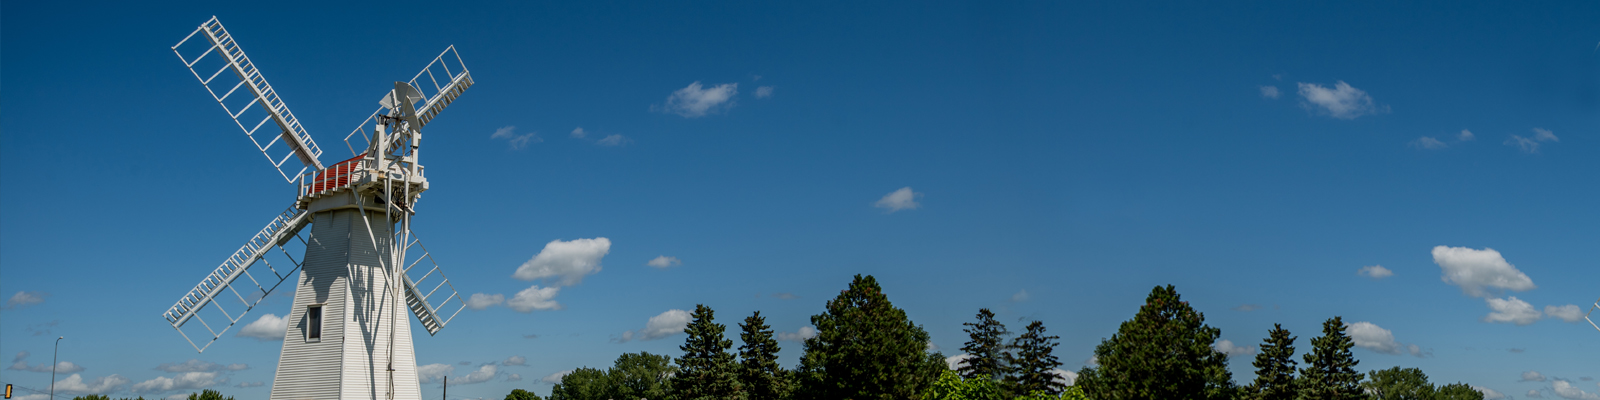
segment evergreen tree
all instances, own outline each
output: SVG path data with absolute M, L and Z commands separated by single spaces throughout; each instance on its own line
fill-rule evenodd
M 827 303 L 825 312 L 811 317 L 811 321 L 818 330 L 818 336 L 806 340 L 799 375 L 802 380 L 800 398 L 833 400 L 869 400 L 912 399 L 935 382 L 946 368 L 942 355 L 925 353 L 930 337 L 925 330 L 908 319 L 904 312 L 891 304 L 873 277 L 857 275 L 848 288 Z
M 1434 400 L 1484 400 L 1484 394 L 1468 385 L 1463 383 L 1457 383 L 1441 386 L 1435 393 Z
M 1204 316 L 1183 302 L 1173 286 L 1155 286 L 1134 318 L 1121 324 L 1117 333 L 1100 343 L 1094 351 L 1099 367 L 1087 367 L 1080 372 L 1076 385 L 1082 387 L 1087 396 L 1099 400 L 1150 399 L 1224 399 L 1236 394 L 1227 365 L 1227 356 L 1212 347 L 1221 330 L 1204 324 Z
M 1389 369 L 1369 372 L 1367 381 L 1361 383 L 1361 387 L 1375 400 L 1434 400 L 1435 394 L 1435 388 L 1428 380 L 1427 375 L 1417 368 L 1402 368 L 1397 366 Z
M 1006 361 L 1012 373 L 1006 377 L 1006 387 L 1014 394 L 1018 395 L 1041 392 L 1053 395 L 1059 394 L 1067 385 L 1057 380 L 1059 376 L 1054 371 L 1062 364 L 1057 357 L 1052 354 L 1058 343 L 1059 336 L 1046 336 L 1043 322 L 1033 321 L 1027 327 L 1024 333 L 1013 339 L 1010 347 L 1012 351 L 1006 354 Z
M 1323 326 L 1323 336 L 1311 340 L 1313 347 L 1312 352 L 1304 355 L 1305 366 L 1300 369 L 1300 378 L 1297 384 L 1299 391 L 1298 400 L 1364 400 L 1368 397 L 1359 384 L 1363 375 L 1354 369 L 1358 362 L 1353 356 L 1350 350 L 1354 342 L 1345 332 L 1345 327 L 1341 317 L 1336 316 L 1326 321 Z
M 714 310 L 703 305 L 697 305 L 691 316 L 692 320 L 684 329 L 688 336 L 684 345 L 679 347 L 685 354 L 676 360 L 680 370 L 671 382 L 674 395 L 681 400 L 692 400 L 709 399 L 722 400 L 736 397 L 739 392 L 734 357 L 728 350 L 733 342 L 724 338 L 725 325 L 714 323 Z
M 1293 344 L 1297 338 L 1290 335 L 1289 331 L 1282 328 L 1280 324 L 1274 324 L 1274 328 L 1269 331 L 1269 337 L 1264 339 L 1253 365 L 1257 368 L 1256 379 L 1249 387 L 1250 398 L 1254 400 L 1293 400 L 1297 395 L 1294 376 L 1296 363 L 1293 358 L 1295 350 Z
M 505 398 L 505 400 L 542 400 L 540 397 L 533 393 L 522 389 L 513 389 Z
M 787 373 L 779 365 L 777 360 L 780 349 L 773 335 L 773 331 L 765 322 L 759 311 L 757 311 L 740 324 L 741 332 L 740 336 L 743 343 L 738 349 L 741 362 L 738 374 L 738 379 L 747 400 L 775 400 L 785 397 L 787 390 Z
M 963 323 L 968 327 L 963 330 L 969 335 L 969 339 L 960 350 L 968 355 L 961 363 L 957 371 L 963 379 L 985 378 L 999 383 L 1008 375 L 1008 365 L 1004 362 L 1007 351 L 1003 336 L 1010 334 L 1004 325 L 994 319 L 995 314 L 986 308 L 981 308 L 977 315 L 977 322 Z
M 218 391 L 209 389 L 205 389 L 199 393 L 192 393 L 186 398 L 189 400 L 233 400 L 233 396 L 224 396 Z

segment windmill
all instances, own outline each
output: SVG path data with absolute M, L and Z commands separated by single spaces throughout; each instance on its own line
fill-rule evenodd
M 297 187 L 295 200 L 162 315 L 198 352 L 204 351 L 282 284 L 294 278 L 293 306 L 283 319 L 287 326 L 270 399 L 351 399 L 420 400 L 415 358 L 406 308 L 430 335 L 436 334 L 467 305 L 411 230 L 416 201 L 429 187 L 418 157 L 422 128 L 474 83 L 453 46 L 448 47 L 409 82 L 398 82 L 379 100 L 380 107 L 344 139 L 353 157 L 327 166 L 320 162 L 321 149 L 215 16 L 171 48 L 285 180 Z M 287 247 L 305 248 L 298 261 Z M 300 234 L 311 225 L 309 236 Z

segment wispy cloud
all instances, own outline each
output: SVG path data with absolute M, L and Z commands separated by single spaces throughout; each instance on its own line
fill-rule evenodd
M 1524 153 L 1534 154 L 1538 153 L 1542 142 L 1559 142 L 1559 138 L 1550 131 L 1540 128 L 1532 128 L 1535 134 L 1530 137 L 1525 137 L 1517 135 L 1511 135 L 1503 144 L 1519 147 Z
M 1380 279 L 1395 275 L 1392 271 L 1380 265 L 1374 265 L 1370 266 L 1364 266 L 1358 270 L 1358 275 L 1364 276 L 1375 279 Z
M 696 81 L 685 87 L 672 93 L 663 105 L 654 108 L 663 112 L 676 114 L 688 118 L 696 118 L 717 113 L 734 105 L 733 98 L 737 91 L 737 83 L 730 83 L 718 85 L 708 88 L 703 87 L 700 81 Z
M 646 265 L 657 268 L 665 268 L 682 265 L 682 263 L 679 258 L 662 255 L 648 261 Z
M 489 307 L 505 303 L 505 296 L 502 294 L 493 294 L 475 293 L 469 297 L 467 304 L 468 308 L 475 310 L 483 310 Z
M 45 299 L 50 293 L 38 291 L 19 291 L 12 296 L 5 302 L 4 309 L 15 309 L 32 305 L 41 304 Z
M 759 99 L 768 98 L 772 96 L 774 90 L 774 86 L 761 86 L 756 89 L 755 93 L 755 97 Z
M 12 364 L 5 369 L 46 373 L 52 372 L 51 365 L 42 363 L 29 365 L 26 361 L 30 354 L 28 351 L 20 351 L 15 357 Z M 66 361 L 58 361 L 53 372 L 60 373 L 74 373 L 83 371 L 84 368 L 74 363 Z
M 1337 119 L 1352 119 L 1365 115 L 1384 113 L 1389 111 L 1388 106 L 1378 106 L 1370 95 L 1361 89 L 1355 88 L 1343 81 L 1337 81 L 1333 88 L 1326 87 L 1312 83 L 1298 83 L 1299 93 L 1304 100 L 1303 106 L 1307 108 Z
M 1025 290 L 1020 290 L 1016 293 L 1011 296 L 1011 302 L 1022 302 L 1027 301 L 1030 297 L 1029 293 Z
M 819 333 L 816 329 L 810 326 L 805 326 L 800 328 L 795 332 L 778 332 L 776 335 L 778 340 L 783 341 L 788 341 L 803 342 L 808 339 L 815 337 Z
M 587 132 L 581 127 L 577 127 L 570 133 L 570 137 L 575 138 L 582 139 L 587 136 Z
M 1275 86 L 1260 86 L 1259 88 L 1261 96 L 1268 99 L 1277 99 L 1281 97 L 1280 90 Z
M 1422 149 L 1435 150 L 1447 148 L 1448 144 L 1436 138 L 1424 136 L 1410 142 L 1410 146 Z
M 1216 342 L 1213 346 L 1214 349 L 1225 354 L 1230 358 L 1241 356 L 1247 356 L 1254 355 L 1258 349 L 1256 346 L 1239 346 L 1228 340 L 1224 339 Z
M 212 362 L 203 361 L 196 359 L 192 359 L 182 363 L 164 363 L 159 365 L 154 369 L 170 373 L 189 372 L 205 372 L 228 371 L 237 371 L 249 369 L 248 364 L 238 363 L 225 365 Z
M 619 134 L 611 134 L 594 142 L 598 145 L 603 146 L 618 146 L 630 143 L 633 141 Z
M 491 139 L 503 139 L 508 141 L 509 146 L 513 149 L 521 149 L 529 144 L 543 142 L 542 138 L 538 137 L 536 132 L 530 132 L 523 134 L 515 134 L 515 126 L 506 126 L 496 130 L 495 132 L 491 134 Z
M 886 209 L 888 213 L 919 208 L 920 204 L 915 200 L 924 194 L 915 192 L 909 187 L 903 187 L 892 192 L 884 196 L 874 204 L 874 207 Z

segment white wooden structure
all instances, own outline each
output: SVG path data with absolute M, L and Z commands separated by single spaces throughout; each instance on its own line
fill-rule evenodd
M 276 400 L 346 399 L 421 400 L 408 315 L 414 315 L 429 334 L 434 335 L 467 305 L 410 229 L 414 206 L 429 186 L 418 158 L 422 128 L 474 82 L 452 45 L 409 81 L 399 82 L 379 101 L 381 107 L 344 139 L 354 157 L 328 166 L 318 161 L 322 151 L 227 30 L 213 17 L 176 45 L 173 51 L 280 174 L 296 187 L 296 200 L 166 311 L 162 317 L 201 353 L 279 286 L 294 277 L 293 306 L 284 317 L 288 325 L 270 398 Z M 298 261 L 288 248 L 305 248 Z

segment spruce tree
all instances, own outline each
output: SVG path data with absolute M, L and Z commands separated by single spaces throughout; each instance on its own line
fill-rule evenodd
M 1227 364 L 1227 356 L 1212 347 L 1221 330 L 1204 324 L 1204 316 L 1183 302 L 1173 286 L 1155 287 L 1132 320 L 1122 323 L 1116 334 L 1100 343 L 1094 351 L 1099 367 L 1087 367 L 1081 371 L 1076 383 L 1088 397 L 1100 400 L 1148 399 L 1225 399 L 1235 394 Z
M 1304 355 L 1305 366 L 1300 369 L 1299 390 L 1298 400 L 1364 400 L 1368 397 L 1359 384 L 1363 375 L 1355 370 L 1357 363 L 1350 350 L 1354 342 L 1345 332 L 1345 325 L 1340 317 L 1336 316 L 1323 323 L 1323 336 L 1311 340 L 1313 348 L 1311 352 Z
M 1011 351 L 1006 354 L 1006 359 L 1012 373 L 1007 376 L 1006 386 L 1013 395 L 1022 395 L 1039 392 L 1057 396 L 1067 385 L 1057 380 L 1059 376 L 1054 371 L 1062 364 L 1057 357 L 1052 354 L 1058 343 L 1059 336 L 1046 336 L 1043 322 L 1033 321 L 1027 327 L 1025 332 L 1012 340 L 1010 347 Z
M 1295 376 L 1296 362 L 1293 358 L 1295 350 L 1293 344 L 1297 338 L 1290 335 L 1289 331 L 1282 328 L 1280 324 L 1274 324 L 1274 328 L 1269 331 L 1269 337 L 1264 340 L 1253 364 L 1257 369 L 1255 382 L 1248 387 L 1251 400 L 1294 400 L 1298 394 L 1295 385 Z
M 801 380 L 799 397 L 803 399 L 834 400 L 838 399 L 871 400 L 912 399 L 932 385 L 947 368 L 941 355 L 925 353 L 930 336 L 925 330 L 908 319 L 904 311 L 893 306 L 872 276 L 856 275 L 849 287 L 827 303 L 826 312 L 810 317 L 819 334 L 805 341 L 805 351 L 798 374 Z
M 976 316 L 977 322 L 963 323 L 968 327 L 963 330 L 969 335 L 969 339 L 960 350 L 969 355 L 961 363 L 957 371 L 963 379 L 972 379 L 979 378 L 999 382 L 1008 375 L 1005 360 L 1007 349 L 1003 337 L 1009 333 L 1004 325 L 994 319 L 995 314 L 986 308 L 981 308 Z
M 725 325 L 714 323 L 714 313 L 712 309 L 703 305 L 698 305 L 691 315 L 692 321 L 684 328 L 688 336 L 680 349 L 685 353 L 675 361 L 680 369 L 671 382 L 674 393 L 678 399 L 685 400 L 714 399 L 719 400 L 734 398 L 739 393 L 733 354 L 727 352 L 733 341 L 724 339 Z
M 741 332 L 740 336 L 743 343 L 738 349 L 741 361 L 737 377 L 747 400 L 775 400 L 785 397 L 788 388 L 786 383 L 787 373 L 779 365 L 777 360 L 780 349 L 773 335 L 773 331 L 765 322 L 758 310 L 741 324 Z

